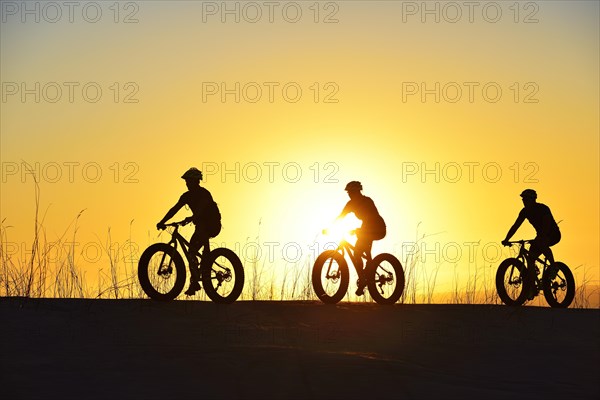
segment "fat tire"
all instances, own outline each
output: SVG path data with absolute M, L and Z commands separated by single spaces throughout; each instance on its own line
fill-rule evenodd
M 399 300 L 403 293 L 405 285 L 405 278 L 403 269 L 401 263 L 394 255 L 387 253 L 381 253 L 373 258 L 367 267 L 366 275 L 367 279 L 367 287 L 372 298 L 379 304 L 394 304 Z M 383 297 L 378 290 L 377 283 L 375 280 L 375 276 L 378 266 L 386 260 L 394 269 L 396 279 L 394 291 L 390 297 Z
M 503 303 L 510 306 L 520 306 L 526 301 L 528 280 L 525 277 L 525 266 L 518 258 L 507 258 L 499 266 L 496 275 L 496 287 L 498 295 Z M 504 284 L 505 272 L 512 266 L 517 268 L 521 277 L 523 277 L 520 293 L 516 299 L 511 298 L 508 293 Z
M 316 295 L 323 303 L 330 304 L 336 304 L 345 296 L 348 289 L 350 277 L 347 263 L 342 254 L 341 254 L 334 250 L 327 250 L 320 254 L 315 261 L 312 272 L 312 284 Z M 338 265 L 340 273 L 340 284 L 338 290 L 331 297 L 326 293 L 323 287 L 323 282 L 321 281 L 322 271 L 329 259 L 333 259 Z
M 552 290 L 552 280 L 548 279 L 545 272 L 542 280 L 542 284 L 544 296 L 551 307 L 560 308 L 567 308 L 573 300 L 575 296 L 575 282 L 573 274 L 566 264 L 559 262 L 555 262 L 554 266 L 558 268 L 558 274 L 563 274 L 566 281 L 566 296 L 560 303 L 554 296 Z
M 186 278 L 186 271 L 185 264 L 182 257 L 176 249 L 168 244 L 164 243 L 155 243 L 147 248 L 142 254 L 138 263 L 138 278 L 143 291 L 152 299 L 162 301 L 169 301 L 174 299 L 180 294 L 184 287 Z M 172 289 L 166 293 L 162 293 L 156 290 L 150 281 L 148 273 L 149 263 L 153 256 L 160 252 L 164 253 L 171 258 L 174 264 L 176 272 L 176 279 Z
M 229 304 L 235 302 L 239 297 L 243 290 L 245 277 L 242 262 L 234 251 L 226 248 L 216 248 L 209 253 L 206 259 L 201 261 L 201 280 L 205 291 L 207 295 L 213 302 L 223 304 Z M 212 273 L 212 266 L 218 257 L 224 257 L 228 259 L 233 270 L 234 274 L 234 286 L 230 293 L 226 296 L 222 296 L 215 288 L 213 285 Z

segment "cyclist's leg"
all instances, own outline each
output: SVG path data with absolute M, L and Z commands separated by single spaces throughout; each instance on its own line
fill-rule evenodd
M 549 260 L 549 265 L 555 264 L 554 263 L 554 258 L 553 253 L 550 247 L 549 246 L 540 254 L 543 254 L 548 262 Z
M 355 247 L 355 257 L 359 274 L 358 287 L 356 294 L 358 295 L 362 295 L 367 284 L 366 280 L 363 276 L 364 266 L 362 256 L 364 254 L 368 264 L 371 260 L 371 250 L 373 241 L 371 237 L 370 237 L 363 232 L 359 236 L 357 233 L 357 239 Z
M 362 258 L 363 254 L 367 260 L 367 262 L 371 260 L 371 252 L 372 244 L 373 240 L 369 237 L 363 233 L 357 235 L 357 240 L 355 246 L 355 252 L 356 262 L 358 263 L 357 267 L 362 270 L 364 266 Z
M 208 238 L 202 226 L 196 226 L 195 231 L 190 240 L 188 260 L 190 273 L 190 286 L 186 292 L 189 295 L 200 289 L 199 283 L 200 278 L 198 256 L 200 249 L 208 246 Z
M 549 262 L 551 266 L 554 262 L 554 258 L 553 253 L 550 247 L 554 245 L 560 241 L 560 237 L 554 237 L 552 238 L 536 238 L 532 243 L 530 249 L 529 256 L 530 260 L 534 262 L 542 253 Z
M 199 263 L 197 254 L 202 246 L 202 236 L 199 228 L 197 226 L 190 240 L 188 259 L 190 271 L 193 279 L 197 277 Z
M 545 257 L 549 264 L 549 266 L 553 266 L 553 265 L 555 261 L 551 247 L 559 242 L 561 238 L 560 231 L 558 234 L 551 237 L 546 241 L 546 248 L 542 253 Z M 557 271 L 553 268 L 551 268 L 550 271 L 550 276 L 552 280 L 556 276 Z
M 209 238 L 206 234 L 202 239 L 201 243 L 202 253 L 201 262 L 207 255 L 210 251 L 209 244 Z
M 386 229 L 385 224 L 381 226 L 370 226 L 361 228 L 357 233 L 357 238 L 356 247 L 357 251 L 362 251 L 368 263 L 371 261 L 372 257 L 371 251 L 374 240 L 379 240 L 386 236 Z
M 548 239 L 546 244 L 547 248 L 546 249 L 543 253 L 546 258 L 550 263 L 550 265 L 554 264 L 554 258 L 553 253 L 550 247 L 556 244 L 561 240 L 561 235 L 559 231 L 558 233 L 549 238 Z
M 358 254 L 364 254 L 368 265 L 372 259 L 372 253 L 371 255 L 372 245 L 374 240 L 379 240 L 385 237 L 386 233 L 386 227 L 382 220 L 382 223 L 373 225 L 371 224 L 366 227 L 361 228 L 360 235 L 357 232 L 357 240 L 355 248 Z M 356 293 L 358 295 L 362 295 L 367 282 L 365 278 L 359 280 L 359 284 Z M 362 257 L 360 260 L 361 271 L 365 271 L 362 268 Z
M 534 297 L 536 293 L 535 283 L 536 277 L 536 270 L 535 261 L 539 258 L 541 254 L 546 254 L 549 249 L 546 238 L 536 237 L 531 243 L 528 256 L 527 258 L 528 266 L 526 273 L 526 277 L 528 281 L 532 283 L 530 286 L 530 299 Z

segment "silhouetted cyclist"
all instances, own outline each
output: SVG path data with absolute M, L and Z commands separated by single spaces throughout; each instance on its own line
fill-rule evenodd
M 536 231 L 536 236 L 531 243 L 528 262 L 529 268 L 527 277 L 532 282 L 535 278 L 534 262 L 542 253 L 550 261 L 550 265 L 554 265 L 554 259 L 552 251 L 549 247 L 558 243 L 561 238 L 561 233 L 549 207 L 536 201 L 537 197 L 537 193 L 532 189 L 526 189 L 521 194 L 524 207 L 520 212 L 515 222 L 508 232 L 505 239 L 501 243 L 507 246 L 510 239 L 516 232 L 526 218 Z M 535 293 L 529 293 L 529 299 L 535 298 Z M 530 286 L 535 290 L 534 285 Z
M 185 219 L 186 222 L 193 222 L 196 227 L 190 241 L 188 260 L 190 269 L 190 285 L 188 289 L 185 293 L 190 296 L 200 289 L 199 278 L 198 259 L 196 255 L 202 247 L 208 248 L 210 237 L 214 237 L 221 231 L 220 214 L 218 221 L 211 214 L 212 210 L 216 207 L 212 196 L 208 190 L 200 186 L 200 182 L 203 177 L 202 172 L 196 168 L 192 167 L 181 176 L 185 181 L 188 191 L 182 194 L 177 203 L 170 209 L 162 220 L 156 225 L 158 229 L 162 230 L 166 228 L 165 223 L 175 215 L 183 206 L 187 205 L 191 210 L 193 215 Z
M 373 241 L 383 239 L 386 234 L 386 225 L 383 219 L 380 215 L 372 199 L 362 194 L 363 187 L 361 183 L 357 181 L 352 181 L 347 184 L 345 188 L 350 199 L 346 205 L 338 218 L 342 218 L 349 213 L 354 213 L 357 218 L 362 221 L 361 227 L 356 230 L 357 240 L 355 246 L 355 255 L 357 259 L 358 265 L 362 267 L 362 258 L 359 257 L 364 253 L 368 262 L 371 260 L 371 250 Z M 363 294 L 366 283 L 359 279 L 358 286 L 356 293 L 358 296 Z

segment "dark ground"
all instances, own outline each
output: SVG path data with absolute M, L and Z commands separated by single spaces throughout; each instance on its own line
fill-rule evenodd
M 430 399 L 600 399 L 600 310 L 562 309 L 481 305 L 400 305 L 384 307 L 373 304 L 342 304 L 330 306 L 314 302 L 240 302 L 227 306 L 204 302 L 181 301 L 160 303 L 149 300 L 89 300 L 1 298 L 0 303 L 0 399 L 173 399 L 251 398 Z

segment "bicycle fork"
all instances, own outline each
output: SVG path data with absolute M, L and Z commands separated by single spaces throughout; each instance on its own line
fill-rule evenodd
M 170 274 L 172 271 L 172 264 L 173 260 L 170 256 L 169 264 L 168 264 L 165 269 L 164 263 L 166 255 L 166 253 L 163 253 L 161 260 L 158 266 L 158 268 L 157 275 L 161 276 Z
M 173 265 L 173 258 L 169 256 L 169 262 L 167 266 L 165 268 L 164 264 L 165 258 L 167 255 L 164 251 L 161 258 L 161 260 L 158 266 L 157 275 L 162 276 L 171 274 L 173 270 L 172 263 Z M 173 244 L 174 248 L 176 249 L 176 242 L 171 242 L 170 245 Z
M 331 268 L 333 263 L 333 259 L 330 259 L 328 263 L 327 271 L 326 274 L 326 278 L 337 279 L 340 275 L 340 269 L 338 268 L 335 275 L 331 275 Z

